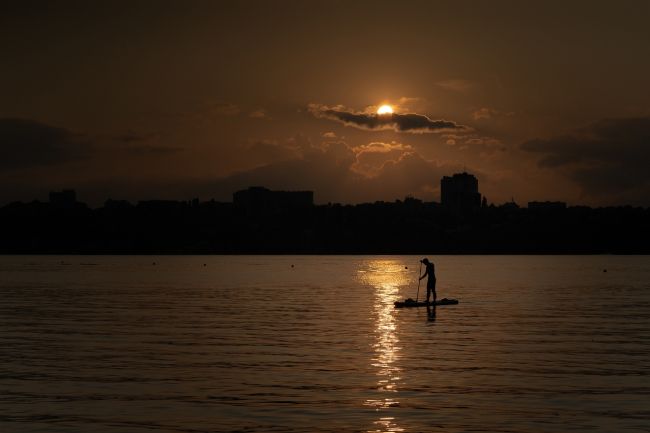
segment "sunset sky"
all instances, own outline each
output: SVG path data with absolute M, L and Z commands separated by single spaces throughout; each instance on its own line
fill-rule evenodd
M 503 2 L 371 1 L 178 1 L 101 1 L 3 2 L 0 6 L 1 49 L 0 148 L 0 205 L 15 200 L 46 199 L 50 189 L 75 188 L 80 200 L 99 206 L 106 198 L 136 200 L 160 198 L 230 200 L 232 192 L 255 184 L 277 189 L 314 189 L 316 203 L 392 200 L 411 195 L 426 201 L 439 201 L 440 177 L 465 169 L 478 177 L 481 191 L 490 202 L 552 200 L 591 205 L 626 204 L 650 206 L 650 1 Z M 394 114 L 376 114 L 380 105 L 391 105 Z

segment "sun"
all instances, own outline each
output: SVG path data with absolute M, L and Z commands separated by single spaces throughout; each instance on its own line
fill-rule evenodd
M 378 108 L 377 113 L 377 114 L 381 115 L 388 114 L 392 114 L 393 112 L 393 108 L 389 105 L 382 105 Z

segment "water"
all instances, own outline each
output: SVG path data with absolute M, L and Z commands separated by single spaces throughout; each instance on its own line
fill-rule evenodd
M 407 256 L 199 256 L 121 257 L 99 256 L 0 257 L 0 432 L 43 432 L 401 432 L 650 432 L 650 257 L 590 256 L 433 256 L 438 275 L 438 297 L 459 298 L 458 306 L 437 307 L 434 319 L 423 308 L 394 310 L 393 301 L 416 296 L 418 258 Z

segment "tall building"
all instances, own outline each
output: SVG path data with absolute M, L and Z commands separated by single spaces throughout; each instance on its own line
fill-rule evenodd
M 450 177 L 445 175 L 441 180 L 441 204 L 445 207 L 453 211 L 461 213 L 473 211 L 480 208 L 481 204 L 481 195 L 478 189 L 478 180 L 474 175 L 464 172 L 455 174 Z

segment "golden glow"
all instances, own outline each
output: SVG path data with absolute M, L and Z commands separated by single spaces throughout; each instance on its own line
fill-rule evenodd
M 405 271 L 404 264 L 396 260 L 372 260 L 365 263 L 365 269 L 359 271 L 360 280 L 373 290 L 375 299 L 373 313 L 375 326 L 374 333 L 373 356 L 368 362 L 375 370 L 377 378 L 375 396 L 365 401 L 365 405 L 373 408 L 381 414 L 374 423 L 375 429 L 368 432 L 400 432 L 405 431 L 397 423 L 393 415 L 393 408 L 399 407 L 399 384 L 401 380 L 400 376 L 402 369 L 399 362 L 401 357 L 395 309 L 393 303 L 399 299 L 400 288 L 406 286 L 409 282 L 408 275 Z
M 389 105 L 382 105 L 378 108 L 377 113 L 377 114 L 381 115 L 388 114 L 392 114 L 393 112 L 393 108 Z

